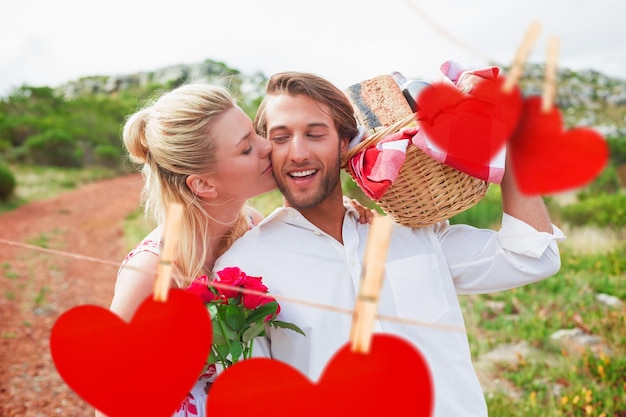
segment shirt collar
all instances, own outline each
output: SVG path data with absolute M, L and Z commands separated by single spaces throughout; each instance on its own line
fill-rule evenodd
M 276 221 L 307 228 L 311 230 L 317 230 L 317 227 L 311 223 L 296 209 L 289 207 L 278 207 L 269 215 L 259 223 L 257 227 Z M 356 221 L 360 217 L 357 211 L 351 204 L 344 202 L 344 206 L 347 210 L 344 219 L 351 215 Z

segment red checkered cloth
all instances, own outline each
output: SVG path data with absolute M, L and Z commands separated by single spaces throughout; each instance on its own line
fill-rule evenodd
M 355 180 L 359 186 L 366 195 L 374 200 L 379 200 L 393 183 L 398 175 L 406 157 L 406 149 L 410 142 L 411 137 L 403 137 L 396 134 L 384 138 L 374 147 L 367 148 L 357 154 L 348 161 L 349 168 L 352 173 Z

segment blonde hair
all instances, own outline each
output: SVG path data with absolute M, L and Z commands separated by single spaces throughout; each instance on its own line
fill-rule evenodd
M 195 194 L 186 184 L 187 177 L 192 174 L 211 174 L 215 172 L 216 162 L 216 151 L 215 138 L 212 134 L 212 126 L 223 113 L 236 105 L 234 98 L 223 86 L 193 83 L 186 84 L 160 96 L 135 113 L 128 117 L 123 129 L 123 140 L 131 161 L 142 165 L 142 174 L 145 181 L 142 196 L 146 216 L 152 217 L 160 226 L 165 220 L 165 212 L 168 205 L 175 202 L 185 206 L 179 239 L 174 258 L 174 269 L 173 274 L 178 285 L 182 286 L 200 275 L 210 276 L 213 261 L 250 227 L 245 205 L 227 236 L 223 236 L 215 247 L 211 247 L 210 217 Z

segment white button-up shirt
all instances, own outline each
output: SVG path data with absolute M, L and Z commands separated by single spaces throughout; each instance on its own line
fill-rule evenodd
M 487 407 L 479 381 L 472 365 L 469 344 L 464 329 L 464 322 L 457 294 L 484 293 L 505 290 L 531 283 L 556 274 L 561 264 L 556 240 L 564 237 L 561 231 L 553 225 L 553 234 L 537 231 L 525 223 L 505 214 L 500 231 L 483 230 L 465 225 L 450 225 L 446 222 L 418 229 L 395 225 L 388 252 L 383 287 L 379 301 L 378 314 L 433 324 L 428 326 L 381 320 L 376 322 L 375 331 L 399 336 L 413 344 L 426 358 L 433 378 L 435 397 L 434 417 L 487 417 Z M 313 381 L 317 381 L 332 356 L 349 341 L 352 315 L 316 307 L 315 303 L 353 310 L 360 285 L 362 261 L 370 225 L 358 223 L 355 211 L 348 206 L 343 225 L 343 244 L 318 229 L 293 208 L 278 208 L 262 222 L 239 239 L 216 263 L 215 270 L 235 265 L 250 276 L 261 276 L 270 293 L 275 295 L 281 306 L 280 320 L 296 324 L 306 333 L 306 337 L 288 329 L 269 329 L 267 336 L 255 342 L 262 354 L 287 363 L 296 368 Z M 390 358 L 390 364 L 401 365 L 401 358 Z M 462 331 L 449 330 L 453 326 Z M 283 295 L 290 300 L 280 300 Z

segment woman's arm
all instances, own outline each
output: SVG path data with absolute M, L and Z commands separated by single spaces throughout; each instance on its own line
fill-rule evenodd
M 158 255 L 147 251 L 143 251 L 136 254 L 120 269 L 115 286 L 114 295 L 110 308 L 115 313 L 125 320 L 130 321 L 139 305 L 153 292 L 154 282 L 158 260 Z
M 363 224 L 372 222 L 372 219 L 378 215 L 377 211 L 361 204 L 357 199 L 352 199 L 344 194 L 343 199 L 344 206 L 350 205 L 358 212 L 359 216 L 359 222 Z

